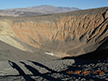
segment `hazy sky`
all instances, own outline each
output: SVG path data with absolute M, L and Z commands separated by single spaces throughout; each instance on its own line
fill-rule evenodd
M 4 9 L 15 8 L 20 8 L 29 7 L 43 5 L 51 5 L 59 7 L 59 6 L 66 7 L 76 7 L 82 9 L 99 8 L 97 7 L 108 7 L 108 0 L 0 0 L 0 9 Z

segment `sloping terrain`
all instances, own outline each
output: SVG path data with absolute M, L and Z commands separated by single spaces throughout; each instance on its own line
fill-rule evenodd
M 26 47 L 30 48 L 33 52 L 25 51 L 19 49 L 12 46 L 1 41 L 0 42 L 0 61 L 14 60 L 49 60 L 58 59 L 56 57 L 48 55 L 44 55 L 46 54 L 42 51 L 38 49 L 32 47 L 28 45 L 28 47 L 25 43 Z
M 106 59 L 94 61 L 89 61 L 74 59 L 57 60 L 51 61 L 29 61 L 31 60 L 25 61 L 1 61 L 0 64 L 0 81 L 108 81 L 108 58 Z

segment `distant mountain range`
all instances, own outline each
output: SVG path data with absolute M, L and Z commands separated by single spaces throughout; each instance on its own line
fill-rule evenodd
M 14 8 L 10 9 L 0 10 L 0 15 L 5 16 L 30 16 L 37 15 L 48 14 L 55 13 L 68 12 L 72 11 L 81 10 L 81 9 L 73 7 L 69 8 L 71 7 L 57 7 L 49 5 L 40 5 L 42 6 L 38 6 L 23 8 Z

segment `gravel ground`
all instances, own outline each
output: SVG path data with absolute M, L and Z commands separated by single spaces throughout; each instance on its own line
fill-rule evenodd
M 22 60 L 24 61 L 1 61 L 0 64 L 0 81 L 108 81 L 108 58 L 106 59 L 91 61 L 84 60 L 72 59 L 57 60 L 47 61 L 29 61 L 31 60 L 26 61 Z

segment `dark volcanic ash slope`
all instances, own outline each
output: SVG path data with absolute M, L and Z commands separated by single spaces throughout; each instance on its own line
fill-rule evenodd
M 13 46 L 15 46 L 20 49 L 27 50 L 28 50 L 27 48 L 23 48 L 23 45 L 17 42 L 15 43 L 16 45 L 13 44 L 13 42 L 10 42 L 10 39 L 15 42 L 17 38 L 18 39 L 22 40 L 26 43 L 36 48 L 40 49 L 45 52 L 51 53 L 55 54 L 53 55 L 59 57 L 72 56 L 76 56 L 92 52 L 96 50 L 98 47 L 99 49 L 101 45 L 107 41 L 108 31 L 108 7 L 104 8 L 102 8 L 96 9 L 85 10 L 70 12 L 66 13 L 52 14 L 37 16 L 19 17 L 0 17 L 0 23 L 2 30 L 1 30 L 3 33 L 2 37 L 0 37 L 0 41 L 1 40 Z M 101 49 L 106 49 L 107 51 L 107 45 L 103 48 L 102 46 Z M 5 30 L 5 28 L 8 28 L 11 32 Z M 7 41 L 5 40 L 8 39 Z
M 21 50 L 19 49 L 14 47 L 1 41 L 0 42 L 0 61 L 14 60 L 51 60 L 56 59 L 58 58 L 49 55 L 45 55 L 44 52 L 43 52 L 40 50 L 36 48 L 34 48 L 31 46 L 25 44 L 25 47 L 33 51 L 34 52 Z
M 27 61 L 1 61 L 0 64 L 0 81 L 108 81 L 108 58 L 106 59 L 94 61 L 86 61 L 75 59 L 56 60 L 50 61 L 29 61 L 31 60 Z

